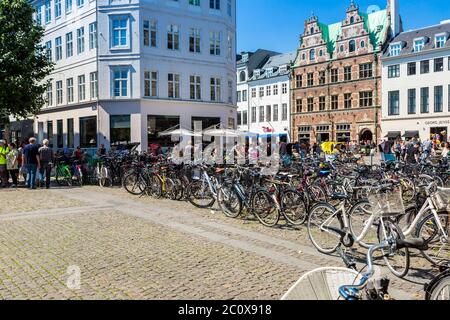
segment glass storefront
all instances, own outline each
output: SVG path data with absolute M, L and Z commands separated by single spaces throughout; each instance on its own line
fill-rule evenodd
M 57 120 L 57 148 L 63 148 L 63 120 Z
M 180 116 L 161 116 L 149 115 L 147 119 L 148 137 L 148 146 L 149 148 L 152 144 L 156 144 L 165 147 L 174 146 L 170 136 L 159 137 L 158 133 L 162 132 L 176 126 L 180 124 Z
M 97 118 L 98 117 L 94 116 L 92 117 L 88 117 L 80 118 L 80 147 L 83 148 L 96 148 L 97 146 Z
M 47 138 L 49 141 L 49 145 L 52 149 L 54 145 L 54 143 L 53 138 L 54 140 L 53 127 L 53 123 L 52 121 L 48 121 L 47 124 Z
M 67 131 L 68 129 L 67 136 L 67 147 L 70 148 L 74 148 L 74 120 L 72 119 L 67 119 Z
M 110 115 L 110 142 L 112 146 L 127 144 L 131 142 L 131 132 L 130 115 Z

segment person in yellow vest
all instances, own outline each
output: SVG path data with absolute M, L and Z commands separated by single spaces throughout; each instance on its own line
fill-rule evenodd
M 10 150 L 9 149 L 7 145 L 5 140 L 0 140 L 0 179 L 1 183 L 0 185 L 3 189 L 7 186 L 8 182 L 7 159 L 7 157 L 6 157 Z

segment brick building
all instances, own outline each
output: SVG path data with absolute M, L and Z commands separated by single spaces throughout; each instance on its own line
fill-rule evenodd
M 300 44 L 294 64 L 291 87 L 292 103 L 291 115 L 293 140 L 313 142 L 336 141 L 351 141 L 378 140 L 380 136 L 381 102 L 381 54 L 391 38 L 401 30 L 401 22 L 398 12 L 398 0 L 389 0 L 386 9 L 364 14 L 352 0 L 346 12 L 345 19 L 341 22 L 329 25 L 321 23 L 315 15 L 305 21 L 305 31 L 300 37 Z

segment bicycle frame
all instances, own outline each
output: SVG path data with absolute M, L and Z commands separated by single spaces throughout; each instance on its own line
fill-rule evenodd
M 409 227 L 403 230 L 402 230 L 405 236 L 409 236 L 410 235 L 414 232 L 417 225 L 420 221 L 424 217 L 426 212 L 429 210 L 431 211 L 438 226 L 438 227 L 442 233 L 442 234 L 446 234 L 446 232 L 440 221 L 438 213 L 436 210 L 434 205 L 429 196 L 426 201 L 417 215 Z M 448 233 L 447 236 L 448 238 Z

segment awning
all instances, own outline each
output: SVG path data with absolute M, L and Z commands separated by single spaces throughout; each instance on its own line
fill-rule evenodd
M 404 135 L 402 136 L 405 138 L 410 139 L 415 137 L 419 137 L 419 131 L 406 131 Z
M 394 132 L 388 132 L 388 133 L 385 137 L 385 138 L 392 139 L 396 139 L 400 137 L 401 137 L 401 133 L 400 131 L 396 131 Z

